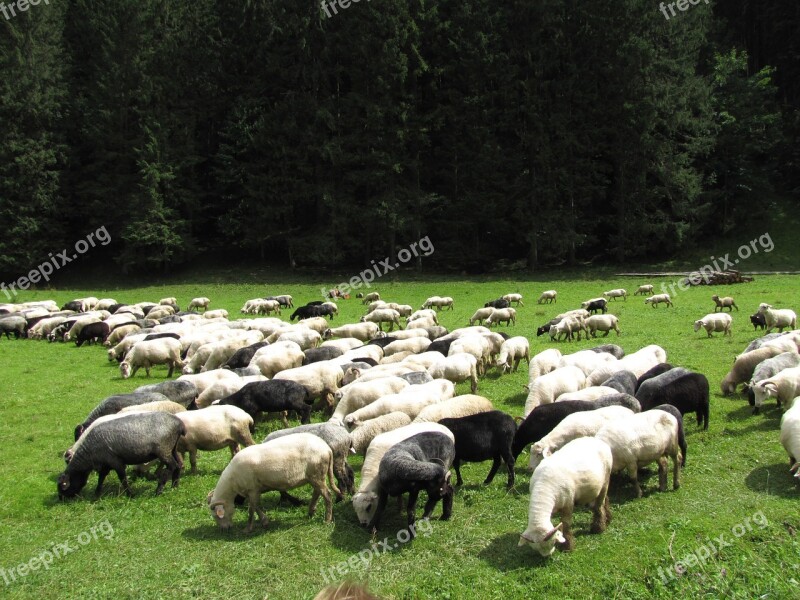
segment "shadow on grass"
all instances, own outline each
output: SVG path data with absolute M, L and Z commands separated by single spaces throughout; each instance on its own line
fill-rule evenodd
M 778 463 L 757 467 L 750 472 L 745 479 L 745 483 L 749 489 L 760 493 L 787 498 L 797 498 L 799 487 L 795 479 L 789 471 L 788 457 L 785 462 Z
M 732 424 L 737 423 L 749 423 L 744 427 L 735 429 L 725 428 L 724 435 L 736 437 L 745 436 L 757 431 L 772 432 L 780 429 L 780 420 L 782 415 L 782 411 L 776 407 L 766 410 L 762 406 L 762 412 L 758 415 L 752 415 L 752 409 L 748 404 L 742 407 L 727 413 L 725 417 L 725 421 Z
M 546 567 L 549 559 L 542 557 L 537 551 L 530 547 L 518 547 L 520 533 L 506 533 L 495 538 L 484 548 L 478 554 L 479 558 L 489 565 L 502 572 L 517 571 L 515 570 Z

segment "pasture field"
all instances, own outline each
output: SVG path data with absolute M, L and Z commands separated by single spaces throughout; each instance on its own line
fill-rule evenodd
M 722 398 L 718 386 L 736 354 L 762 332 L 754 332 L 748 318 L 764 300 L 778 307 L 800 308 L 800 276 L 759 276 L 754 283 L 718 288 L 698 287 L 674 295 L 675 308 L 650 308 L 640 296 L 610 303 L 611 312 L 619 316 L 622 336 L 556 345 L 564 354 L 607 342 L 620 344 L 628 353 L 654 342 L 666 348 L 669 363 L 705 373 L 712 389 L 710 428 L 704 433 L 690 415 L 686 420 L 688 458 L 680 490 L 658 493 L 655 468 L 643 481 L 645 496 L 638 500 L 624 476 L 611 480 L 613 522 L 603 535 L 589 535 L 590 512 L 576 511 L 576 551 L 542 559 L 530 548 L 516 547 L 528 515 L 527 451 L 517 460 L 517 487 L 506 493 L 504 466 L 490 486 L 481 485 L 490 463 L 463 466 L 465 485 L 456 491 L 452 520 L 441 523 L 437 506 L 429 533 L 373 558 L 365 570 L 356 557 L 350 577 L 368 582 L 372 592 L 386 598 L 506 599 L 511 598 L 800 598 L 800 543 L 800 486 L 789 476 L 787 458 L 778 440 L 781 411 L 772 402 L 754 417 L 744 397 Z M 184 474 L 179 487 L 154 498 L 155 480 L 132 478 L 134 498 L 125 497 L 112 473 L 99 500 L 93 498 L 96 474 L 76 501 L 58 502 L 55 482 L 64 465 L 61 453 L 72 444 L 72 430 L 103 397 L 165 378 L 166 368 L 156 367 L 149 381 L 142 370 L 133 380 L 123 380 L 102 347 L 5 339 L 0 342 L 0 438 L 3 459 L 0 463 L 0 596 L 7 598 L 312 598 L 326 583 L 323 574 L 388 536 L 391 545 L 406 521 L 391 505 L 375 538 L 359 526 L 348 499 L 334 506 L 334 523 L 324 524 L 322 505 L 310 520 L 304 507 L 278 506 L 276 492 L 262 496 L 271 525 L 245 535 L 246 510 L 237 510 L 232 533 L 219 532 L 204 502 L 230 457 L 227 451 L 199 454 L 199 475 Z M 626 278 L 469 281 L 449 276 L 435 281 L 378 281 L 372 284 L 384 299 L 419 306 L 430 295 L 453 295 L 456 309 L 441 313 L 440 322 L 450 329 L 465 325 L 475 308 L 507 292 L 522 292 L 526 304 L 518 309 L 518 325 L 501 330 L 529 337 L 533 354 L 556 344 L 534 335 L 537 326 L 605 290 L 622 286 L 632 293 L 644 280 Z M 226 308 L 234 319 L 246 299 L 278 293 L 293 294 L 296 306 L 319 298 L 321 281 L 268 283 L 190 283 L 152 287 L 44 291 L 20 295 L 18 301 L 52 298 L 61 303 L 86 294 L 133 302 L 175 295 L 184 307 L 193 296 L 210 296 L 213 308 Z M 500 377 L 493 369 L 480 383 L 479 392 L 511 415 L 522 415 L 528 370 L 524 363 L 518 372 Z M 707 338 L 704 331 L 693 332 L 692 322 L 713 310 L 712 294 L 733 295 L 742 311 L 734 313 L 733 338 Z M 17 566 L 64 542 L 73 550 L 28 574 L 21 573 Z M 359 299 L 339 301 L 341 313 L 332 323 L 356 322 L 364 311 Z M 663 581 L 660 573 L 675 573 L 674 564 L 711 543 L 710 557 L 690 562 L 685 573 Z M 539 292 L 552 287 L 560 293 L 557 305 L 536 305 Z M 257 423 L 256 442 L 280 426 L 278 420 Z M 114 534 L 90 535 L 91 528 L 107 521 Z M 310 498 L 309 486 L 295 491 L 304 501 Z M 350 459 L 359 480 L 361 457 Z

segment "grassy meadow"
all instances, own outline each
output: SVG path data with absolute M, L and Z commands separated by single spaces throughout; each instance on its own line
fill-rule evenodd
M 789 476 L 787 458 L 778 440 L 781 411 L 772 403 L 754 417 L 744 397 L 722 398 L 718 386 L 736 354 L 762 332 L 754 332 L 748 318 L 761 301 L 797 309 L 799 276 L 760 276 L 752 283 L 722 288 L 696 288 L 674 294 L 675 308 L 647 307 L 640 296 L 610 303 L 612 313 L 620 316 L 621 337 L 557 344 L 535 336 L 536 326 L 609 288 L 626 287 L 630 293 L 645 280 L 607 276 L 601 280 L 571 275 L 562 279 L 505 280 L 444 278 L 412 281 L 380 280 L 372 284 L 384 299 L 419 306 L 431 294 L 454 296 L 456 309 L 442 313 L 439 320 L 450 329 L 465 325 L 475 308 L 507 292 L 522 292 L 526 305 L 518 309 L 518 324 L 502 330 L 530 338 L 532 354 L 556 345 L 564 354 L 607 342 L 620 344 L 628 353 L 655 342 L 666 349 L 670 363 L 705 373 L 712 389 L 710 429 L 702 432 L 690 415 L 686 420 L 688 458 L 680 490 L 658 493 L 655 468 L 643 481 L 645 496 L 637 500 L 625 477 L 611 480 L 613 522 L 603 535 L 589 535 L 590 512 L 576 512 L 576 551 L 542 559 L 530 548 L 516 547 L 528 515 L 527 451 L 517 460 L 517 487 L 507 493 L 503 466 L 491 486 L 481 486 L 491 463 L 463 466 L 465 485 L 456 492 L 452 520 L 440 523 L 441 505 L 436 509 L 429 533 L 350 570 L 350 575 L 384 598 L 771 598 L 800 598 L 800 546 L 795 532 L 800 528 L 800 488 Z M 122 494 L 115 474 L 108 475 L 102 497 L 94 501 L 95 474 L 76 501 L 58 502 L 55 480 L 63 468 L 62 452 L 72 444 L 72 430 L 103 397 L 164 379 L 167 369 L 156 366 L 149 381 L 142 370 L 131 380 L 121 380 L 116 363 L 109 363 L 103 347 L 4 339 L 0 343 L 0 437 L 3 459 L 0 464 L 0 568 L 4 569 L 0 595 L 5 598 L 312 598 L 326 583 L 323 573 L 387 537 L 393 543 L 406 520 L 391 504 L 376 538 L 359 526 L 348 499 L 334 506 L 334 523 L 325 525 L 321 503 L 315 518 L 308 519 L 305 508 L 278 505 L 276 492 L 262 496 L 271 525 L 244 535 L 246 510 L 237 510 L 231 533 L 219 532 L 204 502 L 230 457 L 227 450 L 199 455 L 199 475 L 184 474 L 178 487 L 155 498 L 155 480 L 132 477 L 133 499 Z M 194 283 L 105 289 L 64 289 L 26 293 L 18 301 L 52 298 L 60 303 L 87 294 L 130 302 L 176 296 L 183 307 L 196 295 L 210 296 L 213 308 L 226 308 L 234 319 L 247 298 L 283 293 L 293 294 L 296 305 L 319 298 L 320 280 L 262 280 L 242 272 L 238 282 L 198 278 Z M 528 370 L 524 364 L 517 373 L 501 376 L 493 370 L 481 380 L 478 392 L 512 415 L 522 415 Z M 712 293 L 733 294 L 742 311 L 735 312 L 732 338 L 692 331 L 692 322 L 713 310 Z M 673 564 L 721 537 L 725 545 L 664 584 L 660 573 L 674 573 Z M 24 576 L 12 568 L 63 542 L 73 551 Z M 332 324 L 357 321 L 364 309 L 355 298 L 339 302 L 341 313 Z M 540 290 L 558 289 L 558 305 L 536 305 Z M 280 426 L 278 420 L 257 423 L 256 442 Z M 90 536 L 91 528 L 108 521 L 114 535 Z M 354 456 L 350 461 L 358 476 L 362 459 Z M 310 487 L 295 492 L 308 501 Z

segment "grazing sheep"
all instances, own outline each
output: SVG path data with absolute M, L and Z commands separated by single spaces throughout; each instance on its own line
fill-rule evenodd
M 681 451 L 681 467 L 684 467 L 687 459 L 687 446 L 683 424 L 683 416 L 676 406 L 669 404 L 661 404 L 649 410 L 662 410 L 672 415 L 676 420 L 678 424 L 678 444 Z
M 597 332 L 601 331 L 605 332 L 604 338 L 608 336 L 611 330 L 616 331 L 617 335 L 620 336 L 619 324 L 618 326 L 619 320 L 615 315 L 606 314 L 604 315 L 594 315 L 585 320 L 585 325 L 588 332 L 592 337 L 597 337 Z
M 557 367 L 571 366 L 575 366 L 581 369 L 587 377 L 597 370 L 609 364 L 618 362 L 616 358 L 607 353 L 599 353 L 588 350 L 584 350 L 562 356 Z
M 114 329 L 109 335 L 103 345 L 107 347 L 116 346 L 128 336 L 137 333 L 141 331 L 141 327 L 135 323 L 120 326 Z M 47 326 L 42 327 L 43 336 L 45 336 L 53 329 L 49 329 L 46 334 L 45 332 Z M 55 321 L 63 322 L 63 317 L 52 320 Z M 112 356 L 109 360 L 113 360 Z
M 357 454 L 365 455 L 369 445 L 374 438 L 382 433 L 398 429 L 411 423 L 411 419 L 406 413 L 394 412 L 367 421 L 358 426 L 350 432 L 353 451 Z
M 765 342 L 761 347 L 772 347 L 780 349 L 783 352 L 798 352 L 800 349 L 800 332 L 788 332 L 784 334 L 779 334 L 779 338 L 772 339 Z
M 431 342 L 427 337 L 415 337 L 404 340 L 397 340 L 384 347 L 384 356 L 388 357 L 400 352 L 410 352 L 414 354 L 418 354 L 427 350 Z
M 340 366 L 326 362 L 321 362 L 282 371 L 276 374 L 273 380 L 286 380 L 298 382 L 306 389 L 309 401 L 319 397 L 332 412 L 333 404 L 333 394 L 342 385 L 344 374 Z
M 416 417 L 413 422 L 417 423 L 422 422 L 438 422 L 445 418 L 458 418 L 476 414 L 493 410 L 493 406 L 490 400 L 484 397 L 468 394 L 457 396 L 426 407 Z
M 507 299 L 499 298 L 485 303 L 484 308 L 488 308 L 503 309 L 510 307 L 510 303 Z
M 452 431 L 455 441 L 455 456 L 453 464 L 457 477 L 457 485 L 461 486 L 463 482 L 460 471 L 461 462 L 482 462 L 488 460 L 494 461 L 489 473 L 484 481 L 484 485 L 490 484 L 499 469 L 502 460 L 506 464 L 508 471 L 507 489 L 514 486 L 514 458 L 511 452 L 511 447 L 517 428 L 513 417 L 501 411 L 493 410 L 459 418 L 443 418 L 438 422 Z
M 99 424 L 88 432 L 64 471 L 58 478 L 57 487 L 60 499 L 74 497 L 83 489 L 91 472 L 97 469 L 98 481 L 94 496 L 99 497 L 105 478 L 111 470 L 115 471 L 127 496 L 132 494 L 126 475 L 126 466 L 144 464 L 157 457 L 166 468 L 161 475 L 156 491 L 156 496 L 161 493 L 168 479 L 172 476 L 172 486 L 177 487 L 180 476 L 181 461 L 176 451 L 179 438 L 187 432 L 183 424 L 175 415 L 162 412 L 134 413 Z
M 787 408 L 793 399 L 800 395 L 800 367 L 793 367 L 781 371 L 772 377 L 768 378 L 757 383 L 752 387 L 755 398 L 755 404 L 756 408 L 760 408 L 764 401 L 771 397 L 776 399 L 779 408 L 783 403 Z
M 643 412 L 661 404 L 669 404 L 675 406 L 683 414 L 696 412 L 698 426 L 702 425 L 704 430 L 708 430 L 709 410 L 709 383 L 704 374 L 688 372 L 681 373 L 684 369 L 676 368 L 649 380 L 642 384 L 636 393 L 636 397 L 640 402 Z
M 25 318 L 21 316 L 7 316 L 9 317 L 0 318 L 0 338 L 4 333 L 7 339 L 10 339 L 12 332 L 17 340 L 23 337 L 27 337 L 27 322 Z
M 253 428 L 253 418 L 243 410 L 234 406 L 227 406 L 215 405 L 201 410 L 184 412 L 177 415 L 184 424 L 186 431 L 185 435 L 179 438 L 176 450 L 182 455 L 189 453 L 192 474 L 197 473 L 197 451 L 215 451 L 226 447 L 230 448 L 232 458 L 239 450 L 239 445 L 248 446 L 255 444 L 250 434 Z
M 751 341 L 741 354 L 744 354 L 753 350 L 759 349 L 765 345 L 769 342 L 773 340 L 783 336 L 785 334 L 779 333 L 769 333 L 762 336 Z
M 653 308 L 656 308 L 659 303 L 665 303 L 669 307 L 674 306 L 669 295 L 670 294 L 657 294 L 649 297 L 645 299 L 645 304 L 651 304 Z
M 168 400 L 168 398 L 160 393 L 146 392 L 133 392 L 129 393 L 111 396 L 106 398 L 102 401 L 93 409 L 82 423 L 77 425 L 74 430 L 74 438 L 76 442 L 93 422 L 101 417 L 117 413 L 123 408 L 128 406 L 148 403 L 158 401 Z
M 334 347 L 339 349 L 343 353 L 354 348 L 360 347 L 365 344 L 362 340 L 354 338 L 343 338 L 339 339 L 333 339 L 325 341 L 320 345 L 320 348 L 329 347 Z M 394 335 L 398 334 L 396 331 Z
M 88 342 L 90 345 L 94 342 L 102 344 L 106 341 L 110 333 L 109 325 L 105 322 L 99 321 L 101 322 L 90 323 L 82 327 L 75 337 L 76 347 L 80 347 L 84 342 Z
M 427 299 L 420 309 L 428 309 L 434 307 L 437 311 L 445 308 L 454 309 L 454 302 L 453 298 L 449 297 L 441 297 L 435 296 Z
M 600 310 L 604 315 L 607 310 L 607 300 L 604 298 L 594 298 L 581 303 L 581 308 L 587 311 L 591 314 L 593 314 Z
M 752 377 L 748 384 L 747 391 L 748 400 L 750 405 L 755 407 L 752 414 L 758 414 L 761 406 L 756 406 L 753 388 L 759 382 L 772 377 L 784 370 L 800 366 L 800 355 L 790 352 L 785 352 L 774 357 L 763 361 L 756 366 Z
M 346 416 L 374 402 L 380 398 L 392 394 L 396 394 L 409 386 L 407 381 L 399 377 L 384 377 L 373 381 L 361 382 L 357 381 L 344 386 L 334 393 L 334 398 L 337 403 L 336 409 L 330 419 L 331 422 L 343 423 Z
M 370 303 L 375 301 L 380 300 L 380 294 L 377 292 L 372 292 L 367 294 L 363 296 L 362 304 L 366 305 Z
M 504 341 L 500 349 L 499 355 L 495 363 L 495 367 L 502 370 L 502 372 L 507 373 L 512 371 L 516 372 L 523 357 L 528 364 L 530 371 L 530 349 L 528 340 L 523 336 L 517 336 Z
M 354 492 L 354 474 L 352 468 L 348 465 L 347 460 L 352 448 L 352 441 L 350 433 L 342 426 L 331 423 L 319 423 L 315 424 L 309 424 L 281 430 L 270 433 L 262 442 L 268 442 L 274 439 L 297 433 L 310 433 L 317 436 L 328 444 L 333 453 L 334 464 L 333 469 L 340 490 L 350 493 Z
M 409 415 L 411 419 L 415 419 L 422 410 L 430 405 L 435 404 L 452 397 L 455 390 L 454 385 L 446 380 L 440 380 L 419 386 L 410 386 L 395 394 L 389 394 L 378 399 L 364 407 L 354 411 L 344 417 L 344 423 L 349 429 L 364 422 L 392 412 L 402 412 Z
M 510 303 L 516 303 L 517 306 L 524 306 L 524 303 L 522 301 L 522 294 L 516 293 L 510 293 L 501 297 Z
M 452 514 L 453 490 L 449 483 L 450 474 L 449 470 L 455 455 L 454 438 L 443 433 L 432 431 L 417 434 L 397 443 L 387 450 L 380 462 L 378 475 L 379 489 L 377 508 L 367 528 L 371 530 L 377 529 L 389 496 L 400 497 L 405 493 L 409 493 L 407 519 L 407 527 L 413 539 L 415 535 L 416 506 L 419 492 L 425 490 L 428 498 L 424 508 L 423 519 L 429 518 L 439 500 L 443 503 L 442 520 L 448 520 Z
M 653 294 L 654 286 L 650 284 L 646 284 L 638 287 L 634 295 L 642 295 Z
M 233 370 L 248 367 L 257 351 L 269 345 L 268 342 L 260 341 L 238 349 L 234 353 L 221 367 L 224 368 Z
M 379 326 L 373 322 L 364 322 L 362 323 L 345 325 L 335 328 L 328 329 L 323 336 L 326 340 L 331 337 L 348 338 L 355 338 L 360 340 L 365 343 L 379 336 L 380 332 Z
M 574 336 L 573 335 L 576 331 L 579 342 L 581 338 L 581 332 L 585 330 L 585 323 L 580 319 L 572 317 L 566 317 L 559 320 L 556 324 L 551 326 L 548 332 L 552 341 L 556 341 L 559 336 L 563 334 L 568 341 L 572 341 Z
M 138 405 L 133 405 L 122 408 L 117 414 L 121 415 L 125 414 L 147 412 L 166 412 L 172 414 L 177 414 L 188 410 L 184 406 L 170 400 L 161 400 Z
M 378 494 L 380 490 L 379 472 L 381 460 L 389 449 L 394 445 L 420 433 L 429 432 L 438 432 L 450 437 L 454 441 L 453 434 L 447 428 L 436 423 L 413 423 L 406 426 L 380 434 L 374 438 L 368 447 L 361 471 L 361 480 L 359 488 L 352 498 L 353 507 L 360 523 L 365 526 L 371 521 L 378 505 Z
M 800 480 L 800 401 L 796 397 L 794 402 L 781 418 L 780 442 L 788 454 L 790 466 L 790 473 L 793 473 L 795 478 Z
M 583 437 L 592 437 L 607 423 L 624 419 L 635 414 L 630 409 L 620 406 L 609 406 L 587 411 L 581 411 L 568 415 L 560 422 L 546 435 L 532 445 L 530 455 L 529 470 L 535 473 L 536 469 L 541 463 L 543 459 L 551 455 L 571 441 Z
M 495 308 L 486 320 L 484 325 L 488 327 L 505 322 L 507 327 L 511 324 L 516 324 L 516 310 L 512 308 L 507 308 L 499 309 Z
M 182 375 L 175 381 L 182 382 L 188 382 L 194 385 L 197 391 L 198 395 L 218 381 L 223 379 L 236 380 L 240 380 L 239 376 L 230 370 L 220 369 L 203 373 L 188 375 Z
M 554 402 L 559 395 L 568 392 L 574 392 L 584 388 L 586 381 L 586 376 L 582 370 L 574 366 L 564 366 L 537 378 L 529 387 L 529 393 L 525 405 L 523 416 L 527 417 L 533 409 L 540 405 Z
M 426 370 L 435 379 L 446 379 L 454 383 L 459 383 L 463 381 L 470 380 L 471 390 L 474 394 L 478 387 L 478 362 L 476 358 L 470 354 L 461 353 L 448 356 L 439 360 Z
M 342 384 L 344 386 L 356 381 L 361 382 L 366 382 L 386 377 L 399 376 L 419 369 L 402 363 L 397 364 L 381 365 L 368 368 L 344 365 L 341 368 L 345 369 Z
M 555 402 L 560 402 L 578 400 L 593 401 L 603 397 L 620 393 L 616 388 L 600 386 L 592 386 L 573 392 L 567 392 L 559 395 L 555 400 Z
M 320 495 L 324 499 L 326 511 L 325 522 L 332 522 L 332 501 L 326 481 L 326 476 L 332 490 L 341 498 L 341 493 L 334 482 L 333 467 L 333 454 L 328 444 L 318 437 L 309 433 L 299 433 L 244 448 L 234 456 L 221 475 L 216 487 L 208 496 L 208 505 L 214 518 L 221 529 L 230 529 L 235 508 L 235 496 L 244 496 L 249 502 L 249 517 L 246 532 L 252 531 L 254 513 L 258 514 L 263 527 L 267 527 L 268 519 L 260 507 L 260 495 L 266 491 L 287 491 L 309 483 L 313 487 L 313 493 L 309 508 L 309 517 L 314 515 Z
M 470 319 L 468 325 L 473 326 L 476 321 L 480 324 L 490 316 L 495 309 L 492 307 L 486 307 L 477 309 Z
M 261 373 L 266 377 L 271 378 L 279 373 L 302 366 L 305 356 L 302 350 L 298 344 L 292 341 L 286 341 L 273 344 L 258 351 L 251 361 L 250 365 L 258 367 Z
M 679 486 L 680 463 L 682 458 L 678 438 L 678 421 L 672 414 L 659 410 L 653 410 L 632 415 L 623 420 L 609 422 L 598 431 L 595 437 L 600 440 L 606 442 L 611 449 L 613 460 L 612 472 L 627 470 L 634 484 L 637 497 L 642 497 L 642 491 L 638 479 L 638 468 L 643 467 L 653 462 L 658 462 L 659 478 L 659 491 L 666 491 L 667 483 L 667 456 L 673 459 L 673 489 L 677 490 Z
M 175 367 L 182 368 L 183 364 L 180 357 L 181 343 L 173 338 L 165 338 L 148 341 L 142 341 L 133 346 L 120 364 L 121 378 L 126 379 L 135 375 L 139 368 L 144 367 L 148 378 L 152 366 L 165 363 L 169 369 L 167 378 L 172 377 Z
M 764 315 L 759 313 L 756 313 L 750 316 L 750 321 L 756 331 L 760 327 L 763 331 L 766 327 L 766 319 Z
M 769 304 L 763 303 L 759 305 L 759 313 L 764 315 L 767 329 L 765 333 L 770 333 L 772 329 L 777 328 L 781 332 L 787 327 L 792 329 L 796 329 L 796 316 L 795 312 L 789 309 L 775 309 Z
M 712 332 L 722 332 L 724 337 L 725 335 L 732 336 L 731 328 L 732 324 L 732 319 L 730 315 L 720 313 L 706 314 L 706 316 L 694 322 L 694 330 L 695 332 L 699 331 L 701 327 L 705 329 L 709 338 L 712 337 Z
M 628 295 L 626 290 L 621 288 L 605 291 L 602 295 L 608 299 L 613 298 L 616 300 L 616 298 L 621 297 L 626 301 Z
M 300 415 L 301 423 L 305 424 L 310 422 L 311 405 L 307 403 L 309 396 L 306 388 L 298 382 L 286 380 L 273 379 L 268 381 L 259 381 L 248 383 L 238 391 L 219 401 L 219 405 L 232 405 L 244 411 L 255 420 L 261 412 L 282 412 L 284 427 L 288 427 L 287 412 L 291 410 L 295 411 Z
M 668 363 L 659 363 L 638 377 L 636 384 L 635 390 L 638 390 L 641 385 L 647 380 L 662 374 L 676 367 Z
M 545 459 L 531 478 L 529 511 L 527 528 L 520 536 L 519 546 L 530 545 L 544 557 L 550 556 L 558 543 L 560 550 L 571 551 L 574 547 L 574 538 L 572 532 L 572 516 L 575 506 L 588 504 L 592 506 L 593 519 L 590 531 L 594 533 L 603 533 L 611 520 L 611 513 L 607 495 L 613 461 L 612 453 L 607 444 L 595 438 L 585 437 L 571 441 L 560 450 Z M 554 528 L 550 520 L 554 514 L 560 514 L 563 520 Z
M 735 306 L 738 312 L 739 309 L 732 297 L 725 297 L 721 298 L 716 294 L 711 297 L 715 304 L 715 312 L 722 311 L 725 307 L 729 308 L 730 313 Z
M 248 382 L 244 378 L 236 377 L 238 378 L 224 379 L 216 381 L 212 384 L 204 389 L 199 395 L 196 401 L 197 408 L 203 409 L 239 391 Z
M 287 342 L 285 341 L 295 342 L 302 350 L 306 350 L 317 347 L 321 344 L 322 338 L 318 332 L 308 328 L 299 326 L 289 331 L 279 332 L 276 338 L 273 342 L 270 335 L 270 343 Z
M 559 349 L 547 349 L 535 355 L 529 365 L 529 386 L 539 377 L 557 369 L 561 360 L 562 354 Z
M 615 373 L 601 383 L 602 387 L 612 388 L 621 393 L 628 394 L 634 396 L 637 388 L 637 377 L 631 372 L 626 370 L 622 370 Z
M 617 370 L 628 369 L 638 377 L 657 364 L 666 362 L 666 351 L 660 346 L 654 344 L 646 346 L 633 354 L 627 355 L 614 364 L 621 368 Z
M 136 388 L 133 393 L 152 392 L 161 394 L 170 400 L 190 409 L 194 408 L 193 405 L 199 394 L 197 386 L 193 383 L 189 381 L 174 380 L 176 381 L 166 381 L 155 384 L 149 384 Z
M 783 352 L 779 348 L 767 347 L 758 349 L 741 354 L 736 358 L 732 368 L 721 381 L 720 385 L 723 395 L 729 395 L 735 393 L 737 385 L 746 382 L 750 380 L 757 365 L 767 359 L 772 358 Z
M 543 292 L 542 292 L 537 302 L 538 304 L 549 303 L 556 303 L 557 299 L 557 290 L 548 290 Z
M 205 312 L 210 304 L 210 299 L 206 297 L 199 297 L 191 300 L 186 310 L 190 312 L 194 311 L 198 311 L 202 308 Z

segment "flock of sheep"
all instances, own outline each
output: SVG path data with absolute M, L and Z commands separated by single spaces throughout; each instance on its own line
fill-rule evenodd
M 229 448 L 232 457 L 208 499 L 209 512 L 222 529 L 230 528 L 237 505 L 248 503 L 250 531 L 255 517 L 268 524 L 259 499 L 265 490 L 279 491 L 284 499 L 299 503 L 288 491 L 307 484 L 314 488 L 308 514 L 313 514 L 320 496 L 325 504 L 325 521 L 333 519 L 333 496 L 350 495 L 359 522 L 377 529 L 389 497 L 408 495 L 408 525 L 414 525 L 419 491 L 427 492 L 423 516 L 428 518 L 441 499 L 444 519 L 451 516 L 454 491 L 450 478 L 451 466 L 462 484 L 460 465 L 492 460 L 487 485 L 505 463 L 509 488 L 513 486 L 515 459 L 530 445 L 530 498 L 528 525 L 520 537 L 520 545 L 530 544 L 544 556 L 572 548 L 571 515 L 576 505 L 589 504 L 593 512 L 592 532 L 601 533 L 611 520 L 608 492 L 612 472 L 627 471 L 637 496 L 642 496 L 637 469 L 657 462 L 661 492 L 667 488 L 668 458 L 672 460 L 673 488 L 677 490 L 687 451 L 682 415 L 695 413 L 698 426 L 709 428 L 709 382 L 704 375 L 668 363 L 665 349 L 653 344 L 628 354 L 612 343 L 565 355 L 554 347 L 531 356 L 528 338 L 498 332 L 492 326 L 515 323 L 522 296 L 510 293 L 479 308 L 466 326 L 450 331 L 439 324 L 439 311 L 454 307 L 452 297 L 430 297 L 419 308 L 383 301 L 375 291 L 362 298 L 367 311 L 359 322 L 330 327 L 338 308 L 334 302 L 313 302 L 295 309 L 289 323 L 268 314 L 295 307 L 290 295 L 249 300 L 240 311 L 249 318 L 230 321 L 225 310 L 209 310 L 209 298 L 193 298 L 187 311 L 180 311 L 175 297 L 123 306 L 112 299 L 80 298 L 60 308 L 52 301 L 0 306 L 0 332 L 37 339 L 104 343 L 124 379 L 162 364 L 181 376 L 104 399 L 75 429 L 73 446 L 65 452 L 66 467 L 58 480 L 58 495 L 65 499 L 79 494 L 94 469 L 98 472 L 97 495 L 112 469 L 130 495 L 126 466 L 158 464 L 158 494 L 170 480 L 177 487 L 187 452 L 193 473 L 197 468 L 197 452 Z M 755 412 L 771 397 L 787 408 L 781 424 L 781 441 L 789 455 L 791 471 L 800 479 L 800 371 L 800 332 L 769 333 L 797 326 L 794 312 L 761 304 L 758 313 L 768 331 L 744 350 L 720 385 L 726 395 L 744 383 Z M 617 317 L 606 313 L 609 299 L 628 299 L 626 290 L 616 288 L 539 327 L 536 335 L 548 333 L 553 340 L 620 330 Z M 490 399 L 476 394 L 480 380 L 491 368 L 506 373 L 517 370 L 522 359 L 528 364 L 529 378 L 523 414 L 518 420 L 494 408 Z M 255 422 L 266 412 L 281 416 L 285 427 L 256 444 L 252 437 Z M 695 322 L 695 330 L 730 332 L 730 314 L 715 313 Z M 354 453 L 365 456 L 358 485 L 347 458 Z M 737 307 L 731 298 L 713 297 L 718 309 Z M 328 421 L 311 424 L 312 409 L 326 412 Z M 557 291 L 547 290 L 538 304 L 557 302 Z M 456 384 L 469 381 L 472 394 L 456 395 Z M 300 426 L 288 428 L 288 415 L 300 417 Z M 649 295 L 648 305 L 672 301 Z M 652 293 L 652 286 L 641 286 L 634 295 Z M 562 517 L 557 527 L 550 521 L 555 514 Z

